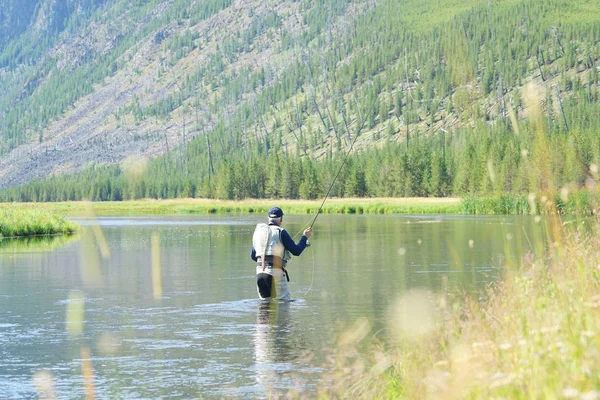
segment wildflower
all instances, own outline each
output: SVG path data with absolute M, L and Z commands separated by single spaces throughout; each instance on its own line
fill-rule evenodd
M 512 345 L 508 343 L 503 343 L 505 344 L 502 344 L 498 347 L 502 350 L 508 350 L 512 348 Z
M 512 383 L 514 379 L 514 375 L 510 374 L 506 374 L 498 372 L 492 376 L 492 381 L 490 385 L 490 388 L 496 388 L 502 386 L 508 385 Z
M 494 344 L 493 342 L 488 340 L 489 341 L 479 342 L 474 342 L 472 343 L 472 347 L 474 350 L 480 348 L 489 348 L 494 346 Z
M 565 388 L 562 393 L 563 397 L 568 398 L 575 398 L 579 396 L 579 392 L 577 389 L 568 387 L 569 388 Z
M 568 200 L 569 194 L 569 190 L 567 187 L 563 187 L 561 190 L 560 196 L 562 201 L 567 202 Z
M 541 329 L 541 333 L 553 333 L 559 331 L 559 326 L 552 326 L 550 327 L 545 327 Z

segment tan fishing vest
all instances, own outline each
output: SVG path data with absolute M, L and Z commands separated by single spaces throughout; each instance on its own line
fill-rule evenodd
M 287 262 L 291 257 L 290 251 L 286 250 L 281 239 L 281 234 L 282 228 L 276 225 L 268 225 L 264 223 L 258 223 L 253 236 L 253 244 L 257 257 L 260 257 L 262 263 L 263 256 L 268 260 L 270 255 L 272 260 L 280 259 L 279 264 L 284 267 Z M 263 271 L 265 267 L 263 263 Z

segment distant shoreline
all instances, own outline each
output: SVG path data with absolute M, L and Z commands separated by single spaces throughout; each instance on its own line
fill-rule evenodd
M 594 191 L 581 190 L 572 192 L 566 201 L 557 195 L 554 203 L 544 196 L 533 196 L 506 194 L 494 196 L 476 196 L 436 198 L 335 198 L 327 199 L 322 208 L 322 214 L 388 214 L 405 215 L 409 214 L 422 215 L 448 214 L 469 215 L 513 215 L 546 214 L 599 215 L 600 194 Z M 11 207 L 18 209 L 36 209 L 63 216 L 120 215 L 223 215 L 229 214 L 246 215 L 266 213 L 272 206 L 279 205 L 287 215 L 304 215 L 315 214 L 324 200 L 264 199 L 225 200 L 184 198 L 182 199 L 148 199 L 106 202 L 87 202 L 83 201 L 55 202 L 0 203 L 0 208 Z
M 62 202 L 0 203 L 0 207 L 8 205 L 22 209 L 34 208 L 66 216 L 81 216 L 90 215 L 90 205 L 93 215 L 169 215 L 193 214 L 202 215 L 245 214 L 266 213 L 271 206 L 277 205 L 283 208 L 285 213 L 289 215 L 303 215 L 316 213 L 323 200 L 282 200 L 250 199 L 237 201 L 229 200 L 199 199 L 167 199 L 163 200 L 143 199 L 142 200 L 109 202 L 84 202 L 80 201 Z M 461 200 L 457 198 L 369 198 L 363 199 L 357 198 L 345 199 L 328 199 L 323 206 L 322 213 L 327 214 L 461 214 Z

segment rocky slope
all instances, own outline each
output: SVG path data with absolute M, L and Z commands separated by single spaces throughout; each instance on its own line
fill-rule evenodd
M 230 36 L 239 36 L 251 28 L 253 21 L 274 12 L 281 18 L 281 26 L 298 36 L 309 27 L 303 22 L 299 3 L 293 2 L 235 0 L 228 6 L 206 18 L 195 21 L 191 13 L 177 20 L 155 21 L 178 5 L 177 1 L 150 2 L 142 19 L 127 12 L 116 16 L 110 9 L 96 12 L 87 25 L 69 34 L 58 35 L 56 42 L 26 71 L 0 69 L 5 85 L 21 86 L 22 98 L 33 96 L 51 82 L 52 73 L 78 70 L 92 59 L 114 52 L 124 34 L 133 35 L 145 31 L 135 43 L 117 56 L 115 72 L 95 83 L 90 93 L 77 99 L 58 119 L 41 128 L 31 128 L 24 142 L 0 155 L 0 188 L 24 183 L 34 179 L 77 170 L 90 163 L 117 163 L 132 155 L 150 157 L 157 155 L 188 141 L 199 133 L 210 129 L 217 117 L 207 110 L 193 111 L 189 107 L 169 111 L 168 116 L 160 119 L 150 118 L 135 121 L 122 111 L 135 104 L 145 108 L 180 94 L 180 81 L 200 70 L 208 70 L 214 65 L 216 56 L 221 54 L 223 41 Z M 261 27 L 245 50 L 238 51 L 223 71 L 217 73 L 216 80 L 248 68 L 253 70 L 268 69 L 273 80 L 285 67 L 290 52 L 280 50 L 281 39 L 275 29 Z M 33 29 L 51 15 L 59 16 L 55 1 L 40 1 L 35 7 L 37 17 L 32 17 L 27 29 Z M 176 54 L 167 47 L 180 37 L 191 33 L 194 38 L 194 48 L 184 48 L 185 55 Z M 198 95 L 198 101 L 208 102 L 210 96 L 219 96 L 219 84 L 212 83 L 213 87 Z M 2 9 L 5 14 L 15 13 L 17 1 L 11 6 L 7 5 Z M 40 72 L 48 64 L 52 64 L 49 75 Z M 339 24 L 345 14 L 336 16 L 332 24 Z M 67 4 L 68 9 L 82 5 L 74 1 Z M 232 103 L 227 113 L 234 113 L 237 105 Z M 347 12 L 355 13 L 359 6 L 349 7 Z M 196 2 L 190 2 L 184 9 L 191 10 Z M 24 82 L 31 74 L 37 77 Z
M 560 120 L 559 102 L 570 93 L 569 79 L 585 83 L 597 78 L 598 44 L 572 25 L 562 26 L 561 12 L 568 23 L 577 16 L 585 26 L 598 23 L 586 18 L 599 10 L 585 1 L 576 6 L 568 2 L 455 0 L 400 1 L 344 0 L 329 1 L 179 0 L 156 0 L 129 2 L 122 0 L 51 0 L 25 1 L 7 0 L 0 5 L 0 189 L 37 179 L 80 170 L 91 163 L 117 164 L 131 157 L 152 157 L 184 147 L 195 137 L 217 129 L 222 155 L 253 142 L 281 141 L 286 150 L 308 152 L 317 159 L 337 145 L 338 150 L 349 147 L 351 133 L 366 126 L 357 146 L 385 145 L 386 140 L 402 141 L 410 134 L 446 131 L 455 126 L 471 126 L 480 121 L 493 125 L 498 117 L 506 121 L 511 113 L 522 114 L 518 90 L 529 80 L 551 89 L 548 99 L 554 106 L 552 118 Z

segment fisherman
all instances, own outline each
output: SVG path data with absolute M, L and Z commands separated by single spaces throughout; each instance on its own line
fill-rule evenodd
M 264 223 L 257 224 L 253 237 L 253 244 L 251 254 L 252 260 L 257 262 L 257 288 L 259 296 L 262 300 L 273 299 L 291 301 L 288 283 L 289 279 L 286 269 L 286 265 L 292 255 L 299 256 L 308 245 L 308 239 L 313 231 L 310 227 L 304 230 L 303 235 L 297 245 L 287 231 L 281 227 L 283 220 L 283 211 L 278 207 L 272 207 L 268 213 L 268 225 Z

